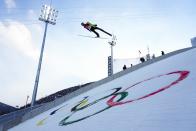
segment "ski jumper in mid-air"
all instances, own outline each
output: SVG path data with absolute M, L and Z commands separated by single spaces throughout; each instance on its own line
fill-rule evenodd
M 100 37 L 99 33 L 94 30 L 99 30 L 105 33 L 110 36 L 111 36 L 113 35 L 109 33 L 98 27 L 97 28 L 97 24 L 93 24 L 89 22 L 83 23 L 82 21 L 81 25 L 85 28 L 91 32 L 95 33 L 96 35 L 96 37 Z

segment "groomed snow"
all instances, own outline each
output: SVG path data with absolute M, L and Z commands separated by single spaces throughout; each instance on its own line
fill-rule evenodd
M 196 61 L 196 48 L 155 63 L 123 76 L 80 95 L 64 103 L 21 124 L 13 128 L 9 129 L 9 131 L 83 131 L 196 131 Z

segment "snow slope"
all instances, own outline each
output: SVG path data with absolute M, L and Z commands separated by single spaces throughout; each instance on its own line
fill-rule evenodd
M 13 128 L 9 129 L 9 131 L 47 131 L 51 130 L 56 131 L 175 131 L 196 131 L 196 87 L 195 83 L 196 79 L 196 49 L 192 49 L 188 51 L 168 58 L 147 66 L 118 78 L 80 95 L 64 103 L 21 124 Z

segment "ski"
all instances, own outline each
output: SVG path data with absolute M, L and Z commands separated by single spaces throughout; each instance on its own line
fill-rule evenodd
M 110 38 L 100 37 L 96 37 L 84 35 L 78 35 L 78 36 L 91 38 L 104 39 L 108 39 Z

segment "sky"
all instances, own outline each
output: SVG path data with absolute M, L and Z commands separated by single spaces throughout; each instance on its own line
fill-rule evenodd
M 20 106 L 25 105 L 27 96 L 30 96 L 29 102 L 31 101 L 41 45 L 44 31 L 44 23 L 38 20 L 41 13 L 42 4 L 50 5 L 59 11 L 57 19 L 56 25 L 49 25 L 46 38 L 46 42 L 38 91 L 37 99 L 41 98 L 58 91 L 66 88 L 102 79 L 107 77 L 107 58 L 110 54 L 110 47 L 108 43 L 109 39 L 97 39 L 78 36 L 81 35 L 94 36 L 94 34 L 83 28 L 79 23 L 89 21 L 96 24 L 101 28 L 113 34 L 117 37 L 117 43 L 114 47 L 114 59 L 131 59 L 139 57 L 138 50 L 144 55 L 148 52 L 146 48 L 149 48 L 150 54 L 160 55 L 162 50 L 166 53 L 179 49 L 191 46 L 190 39 L 196 36 L 195 24 L 196 16 L 196 8 L 194 7 L 196 1 L 192 0 L 123 0 L 119 1 L 109 0 L 80 0 L 76 1 L 70 0 L 27 0 L 0 0 L 0 69 L 1 73 L 0 78 L 0 101 L 13 106 Z M 101 37 L 108 37 L 108 36 L 99 31 Z

